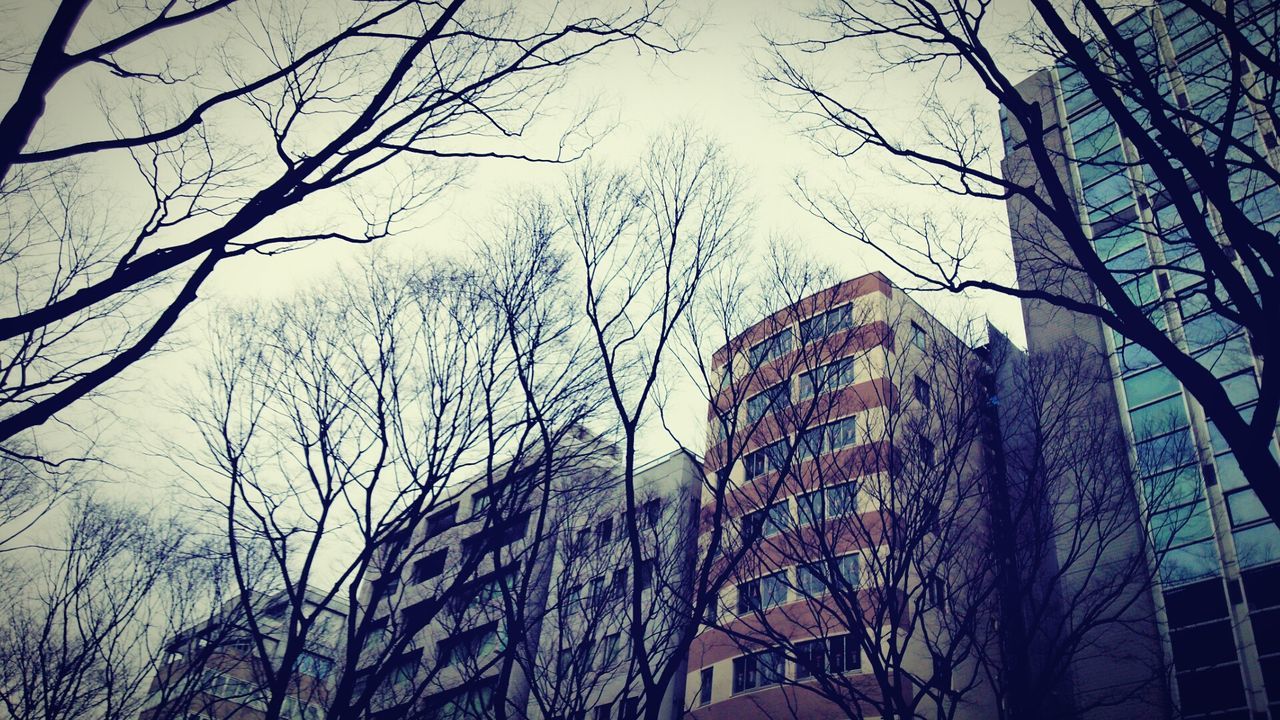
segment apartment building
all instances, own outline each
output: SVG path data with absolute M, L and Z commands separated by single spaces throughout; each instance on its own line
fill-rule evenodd
M 980 546 L 988 525 L 983 505 L 986 455 L 980 430 L 984 411 L 981 357 L 882 275 L 871 273 L 803 297 L 754 324 L 714 357 L 724 388 L 710 410 L 711 436 L 706 463 L 709 479 L 729 468 L 723 500 L 717 500 L 712 479 L 704 485 L 701 548 L 718 555 L 718 568 L 733 568 L 690 653 L 685 705 L 693 718 L 828 718 L 950 714 L 958 718 L 991 717 L 993 697 L 973 656 L 975 638 L 953 631 L 951 614 L 996 611 L 974 605 L 967 588 L 990 579 L 985 568 L 965 567 L 957 549 Z M 723 517 L 723 543 L 711 550 L 716 516 Z
M 1228 448 L 1196 401 L 1153 355 L 1095 319 L 1035 300 L 1022 302 L 1031 355 L 1082 346 L 1108 358 L 1112 382 L 1092 390 L 1099 413 L 1111 415 L 1123 426 L 1142 478 L 1134 492 L 1136 508 L 1148 522 L 1147 537 L 1135 537 L 1127 552 L 1150 554 L 1159 576 L 1151 597 L 1135 608 L 1135 623 L 1147 622 L 1153 642 L 1109 650 L 1104 637 L 1097 652 L 1079 657 L 1073 668 L 1074 693 L 1089 702 L 1108 699 L 1110 707 L 1098 707 L 1089 717 L 1280 718 L 1280 530 L 1268 519 Z M 1230 399 L 1245 412 L 1257 401 L 1262 358 L 1254 352 L 1249 335 L 1209 307 L 1201 275 L 1167 268 L 1201 268 L 1169 194 L 1143 175 L 1144 159 L 1074 68 L 1064 63 L 1037 72 L 1017 86 L 1023 97 L 1037 102 L 1044 116 L 1043 140 L 1055 160 L 1058 180 L 1075 195 L 1080 220 L 1096 252 L 1135 303 L 1151 314 L 1175 342 L 1219 378 Z M 1263 108 L 1241 102 L 1237 117 L 1212 121 L 1226 106 L 1234 72 L 1222 35 L 1185 3 L 1168 1 L 1141 8 L 1117 24 L 1176 106 L 1233 132 L 1236 138 L 1276 164 L 1275 135 Z M 1025 198 L 1014 197 L 1007 203 L 1020 287 L 1045 289 L 1089 304 L 1101 301 L 1089 276 L 1053 258 L 1073 257 L 1061 235 Z M 1271 228 L 1280 222 L 1280 188 L 1242 169 L 1231 181 L 1232 198 L 1255 223 Z M 1040 178 L 1022 130 L 1004 121 L 1005 156 L 1004 177 L 1032 185 Z M 1234 4 L 1239 29 L 1255 41 L 1267 42 L 1265 27 L 1274 27 L 1277 5 L 1265 1 Z M 1167 667 L 1170 683 L 1139 689 L 1132 683 L 1155 663 Z M 1203 213 L 1225 247 L 1231 247 L 1214 211 L 1206 206 Z M 1162 483 L 1172 489 L 1151 502 L 1152 488 Z M 1217 142 L 1209 132 L 1197 136 L 1204 148 Z
M 255 613 L 260 631 L 254 634 L 245 622 L 239 599 L 228 601 L 214 617 L 171 638 L 166 645 L 166 657 L 152 682 L 148 700 L 139 715 L 141 720 L 166 720 L 173 717 L 188 720 L 253 720 L 264 717 L 269 691 L 261 671 L 259 642 L 265 648 L 273 666 L 281 666 L 283 627 L 291 606 L 281 593 L 261 598 Z M 282 705 L 281 716 L 287 720 L 317 720 L 325 716 L 337 654 L 334 647 L 341 637 L 346 614 L 331 603 L 307 602 L 307 611 L 318 615 L 306 649 L 298 659 Z
M 384 587 L 387 600 L 372 611 L 387 639 L 407 630 L 413 634 L 402 655 L 386 660 L 390 667 L 386 690 L 375 695 L 374 716 L 399 717 L 412 712 L 435 718 L 490 718 L 500 697 L 512 717 L 532 719 L 609 720 L 637 717 L 640 702 L 629 643 L 627 600 L 630 589 L 640 585 L 647 628 L 659 639 L 671 598 L 679 596 L 691 557 L 688 550 L 700 476 L 698 460 L 678 451 L 642 464 L 635 473 L 638 530 L 643 550 L 640 565 L 633 564 L 625 534 L 623 485 L 615 447 L 585 434 L 573 441 L 572 459 L 558 466 L 548 486 L 537 472 L 500 473 L 501 483 L 478 479 L 451 489 L 405 544 L 415 556 L 393 564 L 404 569 L 402 574 L 373 579 Z M 676 717 L 681 686 L 664 701 L 663 718 Z M 414 616 L 435 607 L 426 622 Z

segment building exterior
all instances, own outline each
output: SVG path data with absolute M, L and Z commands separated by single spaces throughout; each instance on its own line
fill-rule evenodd
M 955 548 L 978 547 L 988 525 L 979 486 L 988 479 L 981 431 L 984 387 L 977 380 L 982 357 L 880 274 L 872 273 L 811 294 L 753 325 L 715 356 L 723 390 L 710 410 L 711 440 L 705 465 L 710 479 L 730 467 L 722 507 L 717 508 L 714 479 L 704 484 L 701 547 L 708 553 L 718 508 L 725 518 L 719 568 L 736 566 L 690 651 L 685 703 L 693 718 L 818 718 L 900 716 L 991 718 L 994 698 L 972 656 L 973 638 L 951 633 L 951 611 L 960 609 L 970 583 L 989 580 L 986 568 L 965 567 Z M 887 686 L 921 699 L 891 699 Z M 984 612 L 993 608 L 966 606 L 962 612 Z
M 644 557 L 639 566 L 632 566 L 623 528 L 624 498 L 618 485 L 594 492 L 576 503 L 553 559 L 547 606 L 535 663 L 538 679 L 534 681 L 526 716 L 532 720 L 633 720 L 640 716 L 639 682 L 630 663 L 630 613 L 625 590 L 637 583 L 643 592 L 643 616 L 647 646 L 656 656 L 684 658 L 671 647 L 690 588 L 701 463 L 678 449 L 638 467 L 635 472 L 641 544 Z M 658 717 L 667 720 L 681 717 L 685 672 L 681 666 L 660 705 Z
M 623 493 L 618 452 L 608 443 L 588 437 L 570 464 L 557 469 L 543 514 L 543 491 L 523 473 L 512 473 L 501 484 L 477 480 L 452 489 L 406 544 L 415 556 L 393 564 L 405 570 L 399 577 L 374 578 L 373 583 L 391 584 L 387 602 L 372 612 L 389 635 L 408 627 L 413 636 L 404 655 L 391 660 L 393 679 L 373 705 L 374 717 L 400 717 L 412 712 L 435 718 L 491 718 L 496 697 L 504 697 L 510 717 L 609 720 L 636 717 L 639 695 L 628 660 L 626 592 L 640 582 L 647 627 L 659 635 L 670 599 L 681 595 L 691 557 L 688 552 L 699 480 L 699 460 L 677 451 L 642 465 L 635 472 L 638 521 L 643 550 L 641 565 L 633 566 L 623 531 Z M 413 615 L 446 593 L 451 599 L 425 623 L 415 623 Z M 659 717 L 676 717 L 683 686 L 672 690 Z M 463 578 L 469 555 L 481 551 L 486 557 Z
M 215 617 L 167 641 L 167 658 L 154 677 L 147 703 L 139 716 L 141 720 L 180 718 L 187 720 L 253 720 L 263 717 L 268 693 L 259 667 L 257 642 L 261 642 L 277 667 L 281 664 L 283 625 L 290 605 L 281 594 L 262 598 L 258 618 L 260 630 L 256 638 L 244 621 L 239 599 L 228 601 Z M 298 660 L 281 709 L 281 717 L 290 720 L 317 720 L 325 716 L 336 655 L 334 645 L 341 636 L 346 614 L 329 604 L 308 603 L 308 611 L 318 613 L 307 649 Z
M 1124 661 L 1103 642 L 1096 653 L 1079 658 L 1073 668 L 1074 694 L 1086 699 L 1114 698 L 1114 706 L 1095 710 L 1089 717 L 1280 717 L 1280 532 L 1268 519 L 1224 443 L 1193 398 L 1153 356 L 1093 319 L 1032 299 L 1022 303 L 1031 355 L 1084 346 L 1110 359 L 1112 384 L 1095 389 L 1097 408 L 1123 425 L 1141 477 L 1133 500 L 1148 525 L 1147 537 L 1135 537 L 1127 552 L 1150 554 L 1159 576 L 1149 600 L 1134 609 L 1135 623 L 1147 623 L 1152 642 L 1127 637 Z M 1195 266 L 1194 250 L 1178 238 L 1182 226 L 1166 192 L 1141 176 L 1143 160 L 1073 69 L 1064 65 L 1040 71 L 1018 85 L 1023 97 L 1037 101 L 1044 115 L 1044 141 L 1058 162 L 1058 178 L 1075 193 L 1081 219 L 1099 256 L 1124 283 L 1127 294 L 1156 317 L 1171 337 L 1217 375 L 1238 407 L 1247 408 L 1257 401 L 1257 376 L 1263 360 L 1253 352 L 1248 334 L 1212 311 L 1196 288 L 1203 280 L 1192 273 L 1157 271 L 1155 265 Z M 1181 2 L 1157 2 L 1118 24 L 1179 104 L 1209 118 L 1222 101 L 1231 71 L 1218 33 Z M 1020 287 L 1045 289 L 1094 304 L 1100 297 L 1087 276 L 1059 262 L 1072 254 L 1054 228 L 1023 197 L 1007 203 Z M 1276 223 L 1280 212 L 1280 189 L 1240 177 L 1237 198 L 1258 223 Z M 1021 130 L 1005 126 L 1004 177 L 1026 185 L 1038 179 Z M 1275 162 L 1277 156 L 1264 139 L 1266 120 L 1245 106 L 1234 130 Z M 1131 682 L 1154 663 L 1164 664 L 1173 682 L 1137 690 Z M 1274 2 L 1239 4 L 1240 15 L 1276 13 Z

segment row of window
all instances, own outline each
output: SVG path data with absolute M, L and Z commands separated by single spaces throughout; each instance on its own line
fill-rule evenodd
M 442 666 L 450 666 L 466 661 L 473 661 L 486 658 L 499 649 L 504 640 L 504 634 L 496 621 L 480 627 L 465 631 L 439 642 L 439 661 Z
M 805 344 L 853 327 L 852 304 L 845 304 L 818 314 L 799 322 L 800 342 Z M 749 348 L 748 353 L 750 364 L 756 368 L 795 349 L 795 333 L 788 327 Z
M 596 576 L 585 584 L 573 586 L 566 591 L 563 606 L 567 609 L 573 606 L 597 606 L 606 602 L 620 600 L 625 597 L 628 586 L 629 574 L 627 568 L 619 568 L 613 572 L 611 581 L 604 575 Z M 636 581 L 639 585 L 640 590 L 647 590 L 652 586 L 654 574 L 654 559 L 642 560 L 636 571 Z
M 847 387 L 853 384 L 856 378 L 855 358 L 845 357 L 799 375 L 796 390 L 796 400 L 802 401 Z M 765 416 L 791 406 L 792 402 L 792 384 L 789 378 L 779 383 L 763 390 L 747 400 L 747 419 L 749 423 L 755 423 Z
M 838 674 L 861 670 L 861 650 L 853 634 L 844 635 L 810 640 L 796 644 L 793 677 L 800 680 L 827 673 Z M 786 678 L 786 656 L 782 648 L 770 648 L 733 659 L 732 693 L 737 694 L 783 682 Z M 713 695 L 714 667 L 708 667 L 701 670 L 699 681 L 698 704 L 704 706 L 711 703 Z
M 838 591 L 858 589 L 859 585 L 859 557 L 856 553 L 799 565 L 795 569 L 795 580 L 793 584 L 789 570 L 782 570 L 737 585 L 737 614 L 743 614 L 764 610 L 784 604 L 789 601 L 789 591 L 793 589 L 797 592 L 797 600 L 816 598 L 828 593 L 833 588 Z
M 797 495 L 795 499 L 796 513 L 791 510 L 792 498 L 779 499 L 771 507 L 753 511 L 744 515 L 742 521 L 742 535 L 749 538 L 771 537 L 781 532 L 790 531 L 802 526 L 815 525 L 830 519 L 857 513 L 857 486 L 854 481 Z
M 576 674 L 581 676 L 594 669 L 607 670 L 616 663 L 621 654 L 622 642 L 620 633 L 610 633 L 603 637 L 598 648 L 593 638 L 587 638 L 575 648 L 562 649 L 558 658 L 557 671 L 559 677 L 564 678 Z
M 577 532 L 577 541 L 576 550 L 586 550 L 591 548 L 604 549 L 616 541 L 621 541 L 624 537 L 620 521 L 616 534 L 614 520 L 611 516 L 602 520 L 593 528 L 580 528 Z M 652 529 L 657 527 L 661 519 L 663 509 L 661 499 L 652 499 L 642 504 L 638 509 L 637 513 L 639 524 L 642 529 Z
M 585 709 L 575 711 L 564 717 L 568 720 L 596 720 L 639 720 L 640 697 L 624 697 L 617 701 L 604 703 L 596 706 L 589 711 Z M 548 720 L 562 720 L 562 716 L 551 716 Z
M 857 416 L 850 416 L 814 427 L 800 433 L 795 450 L 796 460 L 803 460 L 855 445 L 857 441 Z M 744 458 L 746 479 L 750 480 L 787 467 L 788 457 L 791 448 L 788 440 L 780 440 L 747 454 Z

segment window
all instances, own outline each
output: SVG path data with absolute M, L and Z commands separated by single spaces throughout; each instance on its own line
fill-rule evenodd
M 800 435 L 796 453 L 801 457 L 809 458 L 856 444 L 857 432 L 857 419 L 855 415 L 846 418 L 804 431 Z
M 766 415 L 784 409 L 790 405 L 790 381 L 784 381 L 778 384 L 768 388 L 748 399 L 747 404 L 747 417 L 749 423 L 754 423 Z
M 643 520 L 646 526 L 650 528 L 654 528 L 658 526 L 662 512 L 662 504 L 660 499 L 654 499 L 645 503 L 642 510 L 643 514 Z
M 461 720 L 465 718 L 486 717 L 493 703 L 494 681 L 487 681 L 480 685 L 467 688 L 458 688 L 426 699 L 427 707 L 434 709 L 425 716 L 431 720 Z
M 575 665 L 580 674 L 585 674 L 592 667 L 595 653 L 595 644 L 594 639 L 589 638 L 584 640 L 576 650 Z
M 469 606 L 485 608 L 495 606 L 502 598 L 505 589 L 510 587 L 508 582 L 514 571 L 514 565 L 497 572 L 489 573 L 473 580 L 449 601 L 454 607 L 455 612 L 460 612 Z
M 604 704 L 597 706 L 594 711 L 594 720 L 610 720 L 612 712 L 612 703 L 604 703 Z
M 776 334 L 749 349 L 749 359 L 753 367 L 757 367 L 769 361 L 777 358 L 791 351 L 793 346 L 793 335 L 790 328 Z
M 917 436 L 917 443 L 918 459 L 921 465 L 931 467 L 935 461 L 935 445 L 929 438 L 922 436 Z
M 761 602 L 760 591 L 760 580 L 753 580 L 738 585 L 737 602 L 737 611 L 741 614 L 760 609 Z
M 383 644 L 390 636 L 391 632 L 389 627 L 390 623 L 390 616 L 384 616 L 369 622 L 368 627 L 363 646 L 366 650 L 370 649 L 381 648 Z
M 492 504 L 492 493 L 486 490 L 475 494 L 472 501 L 472 515 L 479 515 L 486 512 Z
M 785 603 L 787 596 L 787 576 L 785 570 L 771 574 L 738 585 L 738 596 L 737 609 L 740 614 L 766 609 Z
M 461 661 L 483 657 L 496 649 L 499 643 L 498 625 L 494 623 L 477 629 L 467 631 L 446 639 L 440 643 L 439 648 L 442 665 L 447 666 L 454 665 Z
M 861 652 L 851 633 L 834 637 L 814 639 L 797 645 L 797 653 L 796 674 L 797 678 L 806 678 L 826 672 L 841 673 L 859 669 L 861 662 Z
M 301 653 L 296 662 L 296 669 L 298 673 L 310 676 L 320 680 L 324 680 L 332 670 L 334 666 L 334 660 L 309 652 L 305 651 Z
M 413 583 L 420 583 L 432 579 L 441 575 L 444 569 L 447 553 L 447 548 L 438 551 L 422 559 L 415 562 L 413 568 Z
M 797 500 L 799 521 L 801 525 L 811 525 L 828 519 L 857 513 L 857 487 L 855 483 L 849 482 L 824 489 L 820 489 L 798 496 Z
M 597 525 L 595 532 L 597 544 L 597 548 L 604 548 L 613 541 L 613 525 L 612 518 L 607 518 Z
M 628 584 L 628 572 L 626 568 L 622 568 L 614 571 L 611 587 L 612 598 L 621 599 L 625 598 Z
M 476 553 L 485 553 L 514 543 L 522 539 L 527 532 L 530 514 L 526 512 L 512 518 L 504 524 L 490 528 L 488 531 L 465 539 L 461 545 L 464 555 L 470 556 Z
M 824 500 L 824 490 L 818 490 L 797 496 L 798 519 L 801 525 L 811 525 L 823 521 L 825 517 Z
M 852 306 L 847 304 L 810 317 L 800 323 L 800 332 L 803 342 L 807 343 L 852 327 Z
M 701 670 L 700 674 L 699 695 L 699 705 L 704 706 L 710 704 L 712 697 L 714 673 L 714 667 L 709 667 Z
M 940 608 L 945 604 L 947 595 L 946 580 L 940 577 L 935 574 L 931 574 L 925 581 L 923 590 L 925 599 L 931 606 Z
M 592 603 L 597 604 L 601 603 L 605 598 L 605 580 L 603 576 L 598 576 L 589 581 L 588 588 L 588 596 Z
M 796 679 L 808 678 L 826 672 L 827 641 L 823 639 L 817 639 L 796 644 Z
M 374 591 L 384 598 L 394 598 L 400 586 L 400 578 L 399 574 L 390 574 L 378 578 L 373 584 Z
M 861 663 L 861 652 L 853 634 L 847 634 L 839 637 L 829 639 L 830 659 L 830 671 L 834 673 L 842 673 L 860 669 Z
M 834 450 L 850 446 L 856 443 L 856 417 L 848 417 L 825 425 L 826 433 L 826 441 L 829 449 Z
M 927 342 L 927 333 L 921 326 L 914 322 L 910 322 L 910 343 L 921 350 L 925 350 Z
M 778 441 L 747 455 L 745 459 L 746 475 L 748 480 L 782 468 L 787 459 L 787 445 L 785 441 Z
M 790 503 L 786 500 L 782 500 L 770 508 L 753 511 L 743 516 L 743 532 L 744 536 L 751 539 L 772 537 L 788 529 L 791 525 Z
M 652 586 L 654 573 L 654 559 L 646 559 L 641 561 L 636 573 L 636 580 L 641 590 L 647 590 Z
M 915 375 L 913 391 L 915 399 L 923 406 L 927 408 L 931 406 L 930 387 L 928 383 L 919 377 Z
M 438 609 L 438 605 L 434 598 L 427 598 L 404 608 L 400 612 L 402 622 L 408 630 L 415 631 L 426 625 L 433 617 Z
M 455 503 L 455 505 L 431 516 L 426 519 L 425 523 L 426 537 L 430 538 L 446 531 L 455 525 L 457 516 L 458 507 Z
M 781 682 L 784 676 L 785 657 L 779 650 L 772 649 L 735 658 L 733 662 L 734 675 L 733 680 L 733 690 L 735 694 Z
M 859 557 L 855 553 L 834 558 L 834 568 L 826 560 L 822 560 L 798 566 L 797 571 L 797 587 L 805 597 L 815 598 L 825 594 L 832 588 L 843 592 L 846 588 L 856 590 L 859 586 Z
M 601 665 L 602 669 L 610 668 L 617 660 L 620 654 L 621 644 L 621 637 L 619 633 L 612 633 L 604 637 L 601 644 L 602 648 Z
M 627 697 L 622 700 L 620 710 L 620 720 L 636 720 L 639 716 L 639 697 Z
M 799 380 L 798 395 L 801 400 L 838 390 L 853 383 L 855 379 L 855 372 L 854 357 L 838 360 L 801 375 Z
M 1226 495 L 1227 507 L 1232 526 L 1236 528 L 1268 517 L 1254 491 L 1249 488 Z
M 857 488 L 855 483 L 850 482 L 825 489 L 825 517 L 833 518 L 857 513 Z

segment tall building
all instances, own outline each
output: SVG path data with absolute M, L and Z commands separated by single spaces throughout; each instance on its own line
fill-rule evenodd
M 689 552 L 700 473 L 698 459 L 676 451 L 639 466 L 634 475 L 642 553 L 640 566 L 632 565 L 624 529 L 624 497 L 617 451 L 605 441 L 590 438 L 571 463 L 557 471 L 547 498 L 536 479 L 515 472 L 504 482 L 489 485 L 481 478 L 452 488 L 436 503 L 440 509 L 410 531 L 413 556 L 392 564 L 404 573 L 372 580 L 391 588 L 384 603 L 372 610 L 379 627 L 413 634 L 404 654 L 388 661 L 394 666 L 388 690 L 375 697 L 374 715 L 388 717 L 411 715 L 454 720 L 491 717 L 500 682 L 510 716 L 535 720 L 622 720 L 639 717 L 639 687 L 630 664 L 628 592 L 639 585 L 651 649 L 660 646 L 663 623 L 687 591 Z M 677 682 L 662 703 L 661 719 L 678 717 L 683 687 Z M 413 617 L 444 593 L 451 599 L 424 624 Z M 470 577 L 458 578 L 466 558 L 476 552 L 486 555 Z
M 685 702 L 693 718 L 826 718 L 896 716 L 991 718 L 994 698 L 975 657 L 975 635 L 954 631 L 956 619 L 990 611 L 971 589 L 989 579 L 988 568 L 964 566 L 963 549 L 983 546 L 988 523 L 981 490 L 987 461 L 980 429 L 987 402 L 976 372 L 982 357 L 877 272 L 827 288 L 796 301 L 754 324 L 714 357 L 723 390 L 710 409 L 711 435 L 702 503 L 701 548 L 709 553 L 717 514 L 724 517 L 716 571 L 728 571 L 728 579 L 691 648 Z M 721 498 L 714 479 L 723 467 L 731 469 Z
M 1097 318 L 1066 311 L 1040 300 L 1023 301 L 1029 353 L 1052 353 L 1067 347 L 1086 347 L 1110 359 L 1112 382 L 1095 390 L 1098 412 L 1116 416 L 1130 441 L 1131 457 L 1143 478 L 1134 491 L 1134 503 L 1147 522 L 1148 536 L 1135 538 L 1127 552 L 1150 554 L 1159 574 L 1147 608 L 1135 607 L 1135 623 L 1148 622 L 1157 642 L 1117 662 L 1106 649 L 1079 659 L 1071 670 L 1075 694 L 1094 699 L 1112 697 L 1115 707 L 1098 709 L 1091 717 L 1150 716 L 1280 718 L 1280 533 L 1264 512 L 1229 450 L 1192 396 L 1149 352 L 1104 326 Z M 1195 268 L 1196 257 L 1167 192 L 1143 175 L 1143 159 L 1077 73 L 1065 63 L 1036 73 L 1017 86 L 1023 97 L 1037 102 L 1044 115 L 1043 138 L 1055 161 L 1058 179 L 1075 194 L 1080 220 L 1098 254 L 1132 297 L 1179 345 L 1215 373 L 1234 402 L 1246 411 L 1257 401 L 1261 359 L 1252 350 L 1248 334 L 1211 310 L 1198 286 L 1203 277 L 1152 266 Z M 1211 121 L 1223 112 L 1233 72 L 1219 32 L 1183 2 L 1157 2 L 1117 24 L 1175 104 Z M 1043 289 L 1094 304 L 1101 299 L 1090 278 L 1061 259 L 1074 257 L 1057 230 L 1025 198 L 1015 197 L 1007 202 L 1020 287 Z M 1280 189 L 1243 171 L 1231 181 L 1234 198 L 1257 223 L 1280 223 Z M 1006 151 L 1004 177 L 1029 186 L 1040 178 L 1021 130 L 1003 121 Z M 1274 136 L 1260 110 L 1245 103 L 1231 126 L 1238 137 L 1275 161 Z M 1166 686 L 1137 690 L 1131 683 L 1142 663 L 1163 663 L 1173 681 Z M 1236 3 L 1242 27 L 1249 34 L 1272 23 L 1246 24 L 1248 16 L 1276 14 L 1274 2 Z M 1140 705 L 1130 701 L 1133 692 L 1148 694 Z M 1198 138 L 1207 147 L 1216 141 L 1209 132 Z

